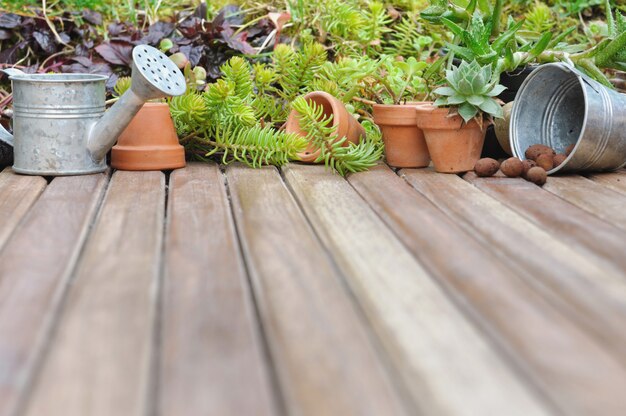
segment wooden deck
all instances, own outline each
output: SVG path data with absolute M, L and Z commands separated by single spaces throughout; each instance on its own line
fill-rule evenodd
M 385 165 L 344 179 L 318 166 L 292 165 L 281 170 L 195 164 L 170 174 L 125 172 L 78 177 L 41 178 L 14 175 L 9 168 L 0 173 L 0 416 L 253 415 L 443 415 L 626 415 L 626 173 L 551 178 L 543 189 L 522 180 L 436 174 L 429 170 L 393 171 Z

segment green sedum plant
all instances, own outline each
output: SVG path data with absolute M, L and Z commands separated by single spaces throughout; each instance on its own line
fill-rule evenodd
M 188 89 L 185 95 L 170 99 L 170 109 L 178 134 L 188 153 L 201 160 L 220 153 L 224 164 L 237 161 L 252 167 L 258 167 L 266 164 L 279 165 L 298 159 L 297 155 L 307 148 L 310 140 L 324 149 L 319 160 L 342 174 L 362 170 L 375 164 L 381 156 L 382 148 L 377 140 L 378 129 L 373 125 L 368 128 L 368 138 L 358 145 L 340 146 L 343 142 L 325 128 L 327 120 L 322 120 L 317 113 L 321 108 L 311 108 L 298 97 L 321 85 L 333 90 L 337 95 L 347 100 L 357 92 L 353 78 L 357 73 L 363 75 L 363 68 L 356 62 L 348 60 L 335 64 L 326 62 L 326 52 L 320 44 L 311 43 L 297 50 L 287 45 L 278 46 L 270 63 L 252 65 L 243 57 L 234 57 L 221 67 L 222 77 L 215 82 L 207 85 L 204 91 L 198 91 L 192 77 L 188 81 Z M 315 119 L 310 137 L 302 137 L 279 130 L 292 108 L 302 113 L 304 119 Z
M 440 96 L 433 104 L 438 107 L 452 107 L 458 109 L 458 114 L 467 122 L 475 118 L 482 122 L 483 116 L 503 118 L 503 111 L 501 106 L 495 98 L 506 89 L 498 83 L 498 74 L 492 72 L 491 65 L 481 66 L 476 60 L 470 63 L 462 62 L 459 66 L 447 71 L 446 76 L 447 86 L 436 89 L 434 93 Z
M 332 116 L 326 117 L 323 112 L 323 108 L 312 101 L 308 101 L 299 96 L 292 104 L 292 108 L 299 113 L 299 122 L 301 129 L 307 133 L 306 139 L 316 145 L 321 151 L 316 163 L 324 163 L 342 175 L 363 171 L 375 166 L 382 156 L 383 149 L 382 136 L 379 129 L 372 123 L 366 120 L 363 124 L 366 130 L 366 137 L 357 144 L 350 143 L 344 147 L 346 138 L 338 138 L 336 130 L 332 125 Z

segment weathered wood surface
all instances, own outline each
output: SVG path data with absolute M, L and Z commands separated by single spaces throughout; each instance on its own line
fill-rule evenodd
M 344 179 L 320 166 L 314 167 L 294 165 L 284 169 L 286 178 L 318 234 L 342 271 L 369 319 L 371 320 L 395 367 L 402 376 L 420 414 L 441 415 L 528 415 L 545 414 L 545 404 L 524 383 L 456 307 L 425 270 Z
M 0 173 L 0 416 L 45 415 L 336 415 L 513 415 L 517 414 L 620 415 L 626 414 L 626 258 L 624 254 L 624 171 L 581 177 L 551 178 L 544 189 L 520 180 L 434 174 L 430 169 L 394 171 L 384 166 L 343 179 L 319 166 L 295 165 L 257 170 L 232 165 L 223 172 L 214 164 L 194 164 L 169 176 L 159 172 L 131 172 L 52 179 L 14 175 L 9 169 Z
M 531 183 L 521 179 L 499 178 L 495 179 L 485 178 L 479 178 L 473 173 L 468 173 L 464 177 L 481 190 L 505 204 L 556 237 L 575 247 L 577 251 L 599 263 L 604 268 L 613 268 L 614 272 L 620 274 L 626 274 L 626 257 L 624 253 L 624 241 L 626 241 L 626 232 L 600 219 Z
M 54 416 L 146 415 L 147 401 L 155 374 L 150 371 L 155 346 L 154 331 L 162 247 L 165 194 L 164 175 L 160 172 L 146 173 L 117 171 L 113 176 L 98 219 L 81 257 L 61 315 L 39 373 L 35 379 L 26 414 Z
M 590 174 L 586 176 L 595 182 L 607 187 L 615 191 L 626 195 L 626 170 L 622 169 L 615 172 L 595 174 Z
M 576 322 L 614 349 L 622 359 L 626 359 L 626 280 L 623 273 L 616 273 L 612 268 L 605 269 L 577 251 L 574 247 L 558 239 L 547 231 L 455 175 L 440 175 L 429 169 L 402 170 L 400 174 L 417 190 L 494 253 L 498 254 L 503 263 L 508 264 L 534 288 L 545 295 L 552 304 L 559 307 Z
M 345 289 L 340 276 L 275 168 L 266 168 L 255 170 L 234 166 L 226 170 L 236 221 L 260 314 L 262 323 L 279 380 L 287 414 L 316 415 L 387 415 L 404 414 L 399 397 L 371 340 L 371 335 Z
M 90 176 L 59 178 L 54 179 L 28 213 L 19 228 L 0 254 L 0 415 L 10 415 L 15 409 L 31 378 L 33 369 L 49 341 L 49 335 L 68 285 L 70 277 L 108 181 L 108 175 L 94 175 Z M 29 181 L 38 191 L 40 183 Z M 18 187 L 17 194 L 23 191 Z
M 542 188 L 558 196 L 568 202 L 621 229 L 626 231 L 626 196 L 598 183 L 581 176 L 573 175 L 563 177 L 551 177 L 549 181 Z
M 618 392 L 626 388 L 626 371 L 620 361 L 607 353 L 602 346 L 595 342 L 520 279 L 514 269 L 501 262 L 492 251 L 485 248 L 388 168 L 380 166 L 368 172 L 354 175 L 348 179 L 425 266 L 448 290 L 485 331 L 492 337 L 519 367 L 552 401 L 565 414 L 587 414 L 595 412 L 619 415 L 626 409 L 626 397 Z
M 0 218 L 3 218 L 0 222 L 0 251 L 12 233 L 17 227 L 23 217 L 37 199 L 46 186 L 46 181 L 43 177 L 25 176 L 21 176 L 13 173 L 10 167 L 6 167 L 0 174 Z
M 170 177 L 165 252 L 161 340 L 161 349 L 158 394 L 160 415 L 272 415 L 275 411 L 274 400 L 254 309 L 227 198 L 223 175 L 216 165 L 194 164 L 186 169 L 175 171 Z

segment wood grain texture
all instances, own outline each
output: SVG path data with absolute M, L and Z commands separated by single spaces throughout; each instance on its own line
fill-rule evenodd
M 490 251 L 485 248 L 387 167 L 380 166 L 367 172 L 350 176 L 350 182 L 419 260 L 488 335 L 499 345 L 509 358 L 563 413 L 573 415 L 603 414 L 620 415 L 626 410 L 626 398 L 623 392 L 626 387 L 626 372 L 623 365 L 566 318 L 520 279 L 512 267 L 507 267 Z
M 27 212 L 43 191 L 47 184 L 44 178 L 33 176 L 28 176 L 18 175 L 12 172 L 11 168 L 7 166 L 0 174 L 0 252 L 9 238 Z
M 54 416 L 145 415 L 153 347 L 153 338 L 164 216 L 165 188 L 164 175 L 160 172 L 130 172 L 116 171 L 113 176 L 100 215 L 83 252 L 56 331 L 38 376 L 25 414 Z
M 626 195 L 626 171 L 622 169 L 615 172 L 607 173 L 589 174 L 591 175 L 586 176 L 593 181 L 600 184 L 621 194 Z
M 543 188 L 572 204 L 621 229 L 626 231 L 626 196 L 614 191 L 609 188 L 578 175 L 572 175 L 563 177 L 551 177 Z
M 251 169 L 237 166 L 227 168 L 227 176 L 237 226 L 272 359 L 276 369 L 287 413 L 291 415 L 389 415 L 403 414 L 401 400 L 393 388 L 385 369 L 371 342 L 371 337 L 342 283 L 340 277 L 275 168 Z
M 527 415 L 548 414 L 542 402 L 524 384 L 452 302 L 396 237 L 344 179 L 321 166 L 292 165 L 284 169 L 286 179 L 323 242 L 334 258 L 376 330 L 394 366 L 402 376 L 420 414 L 437 415 Z
M 191 164 L 187 168 L 173 172 L 170 178 L 163 292 L 160 373 L 158 414 L 175 416 L 212 415 L 270 415 L 275 413 L 275 406 L 258 331 L 258 325 L 243 264 L 222 174 L 216 164 Z
M 55 178 L 33 206 L 19 228 L 0 254 L 0 342 L 0 415 L 8 415 L 13 412 L 28 383 L 34 366 L 46 344 L 51 327 L 54 322 L 71 274 L 108 181 L 108 175 L 92 175 L 77 177 Z M 33 181 L 34 185 L 39 186 L 39 181 Z
M 560 307 L 565 313 L 608 346 L 626 363 L 626 282 L 622 273 L 616 273 L 611 269 L 604 269 L 587 257 L 506 206 L 455 175 L 442 175 L 428 169 L 401 170 L 401 175 L 416 189 L 494 253 L 498 254 L 502 261 L 509 264 L 527 283 L 546 296 L 551 303 Z
M 486 193 L 502 202 L 557 238 L 571 245 L 585 256 L 589 256 L 605 268 L 613 268 L 614 273 L 626 275 L 626 257 L 624 253 L 624 241 L 626 241 L 626 232 L 597 218 L 582 209 L 567 202 L 555 195 L 531 183 L 521 179 L 499 178 L 479 178 L 471 171 L 464 178 Z

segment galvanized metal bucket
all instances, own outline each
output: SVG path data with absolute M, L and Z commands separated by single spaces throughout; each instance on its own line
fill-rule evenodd
M 626 164 L 626 96 L 609 89 L 569 65 L 561 63 L 543 65 L 534 71 L 523 83 L 518 93 L 512 110 L 509 131 L 513 155 L 523 160 L 527 148 L 535 144 L 543 144 L 551 147 L 558 153 L 564 153 L 567 146 L 576 145 L 564 163 L 549 172 L 551 174 L 558 172 L 606 171 L 618 169 Z

